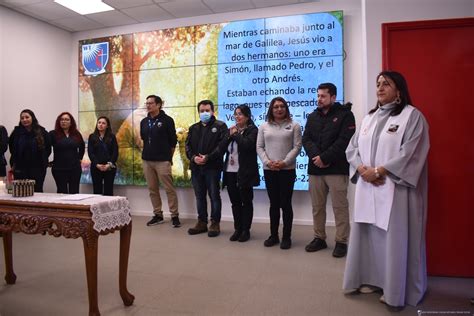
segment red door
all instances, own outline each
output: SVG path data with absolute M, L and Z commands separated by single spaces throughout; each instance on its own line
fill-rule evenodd
M 424 114 L 430 126 L 429 181 L 427 241 L 428 274 L 433 275 L 474 277 L 474 18 L 393 23 L 382 24 L 383 60 L 383 69 L 399 71 L 406 77 L 413 102 Z

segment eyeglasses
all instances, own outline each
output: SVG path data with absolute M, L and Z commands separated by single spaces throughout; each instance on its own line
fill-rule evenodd
M 244 114 L 242 113 L 235 113 L 234 116 L 244 116 Z
M 145 102 L 144 105 L 151 105 L 155 104 L 155 102 Z

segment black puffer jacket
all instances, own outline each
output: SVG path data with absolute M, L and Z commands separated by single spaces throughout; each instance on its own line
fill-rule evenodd
M 302 139 L 303 145 L 308 157 L 308 174 L 313 175 L 328 175 L 339 174 L 348 175 L 349 171 L 349 165 L 346 158 L 345 151 L 351 138 L 355 131 L 355 119 L 351 109 L 352 104 L 348 103 L 344 105 L 335 102 L 326 114 L 318 108 L 312 113 L 308 117 Z M 314 165 L 312 158 L 319 155 L 324 164 L 329 165 L 327 168 L 320 168 Z
M 238 157 L 239 169 L 237 175 L 238 187 L 249 187 L 258 186 L 260 183 L 260 179 L 258 169 L 256 146 L 256 142 L 258 133 L 258 128 L 253 123 L 249 121 L 249 124 L 245 130 L 241 133 L 236 133 L 228 137 L 225 148 L 227 148 L 232 141 L 236 142 L 238 146 Z M 226 174 L 224 171 L 223 182 L 223 187 L 227 186 L 227 179 Z M 229 153 L 227 150 L 224 166 L 227 166 L 229 159 Z
M 223 157 L 225 150 L 225 145 L 228 135 L 228 130 L 226 124 L 212 116 L 208 124 L 204 125 L 200 122 L 193 124 L 189 129 L 188 135 L 185 144 L 187 158 L 191 161 L 191 170 L 196 170 L 197 168 L 217 170 L 223 171 Z M 206 164 L 202 166 L 198 166 L 194 161 L 194 157 L 200 154 L 209 156 Z

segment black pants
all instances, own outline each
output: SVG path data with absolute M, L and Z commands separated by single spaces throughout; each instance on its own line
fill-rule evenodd
M 52 169 L 52 174 L 57 186 L 57 193 L 74 194 L 79 193 L 79 187 L 82 170 L 81 167 L 78 167 L 73 169 L 67 170 L 62 170 Z
M 294 169 L 289 170 L 282 170 L 278 171 L 264 170 L 264 175 L 267 191 L 270 201 L 270 228 L 272 236 L 278 236 L 279 223 L 280 219 L 280 209 L 282 209 L 283 219 L 283 239 L 291 238 L 292 224 L 293 220 L 292 197 L 296 173 Z
M 233 172 L 226 172 L 227 185 L 227 189 L 231 203 L 232 207 L 232 211 L 234 220 L 234 226 L 235 230 L 239 231 L 250 230 L 252 222 L 253 216 L 253 187 L 241 187 L 237 185 L 237 173 Z
M 22 179 L 26 179 L 35 180 L 35 192 L 43 192 L 43 185 L 46 174 L 46 167 L 31 167 L 29 168 L 25 168 L 19 169 L 15 168 L 14 173 L 14 179 L 20 180 Z
M 91 174 L 93 186 L 93 194 L 100 194 L 109 196 L 113 196 L 113 189 L 114 181 L 116 173 L 116 168 L 104 172 L 99 170 L 95 167 L 91 166 Z

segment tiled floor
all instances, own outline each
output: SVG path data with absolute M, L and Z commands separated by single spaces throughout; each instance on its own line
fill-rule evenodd
M 244 244 L 227 240 L 233 231 L 231 222 L 222 222 L 222 234 L 216 238 L 210 238 L 206 235 L 188 236 L 187 229 L 194 224 L 194 220 L 184 219 L 182 228 L 172 228 L 169 222 L 153 227 L 146 227 L 147 217 L 134 217 L 128 280 L 128 289 L 137 297 L 132 307 L 124 307 L 118 292 L 118 256 L 119 234 L 113 234 L 99 238 L 99 305 L 102 315 L 341 315 L 390 315 L 377 294 L 348 296 L 343 295 L 341 288 L 345 259 L 335 259 L 331 255 L 333 245 L 334 227 L 328 227 L 329 249 L 316 253 L 305 253 L 304 246 L 312 239 L 312 228 L 308 226 L 294 226 L 292 250 L 282 250 L 277 246 L 270 248 L 263 247 L 263 242 L 268 236 L 268 224 L 253 224 L 252 239 Z M 15 285 L 0 284 L 0 316 L 22 315 L 88 315 L 88 302 L 82 241 L 46 236 L 13 234 L 14 266 L 18 279 Z M 408 307 L 396 315 L 474 315 L 474 306 L 469 304 L 469 298 L 474 296 L 474 279 L 430 277 L 429 290 L 422 304 L 416 308 Z M 4 262 L 0 259 L 0 272 L 4 272 Z

